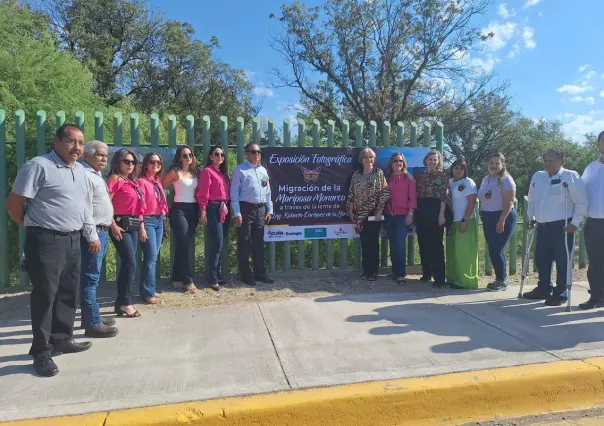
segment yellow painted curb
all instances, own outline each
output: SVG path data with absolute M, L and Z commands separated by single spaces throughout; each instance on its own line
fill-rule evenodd
M 102 426 L 129 425 L 133 426 L 232 425 L 294 426 L 299 425 L 386 425 L 450 425 L 479 420 L 591 408 L 604 405 L 604 357 L 578 361 L 566 361 L 418 378 L 385 381 L 297 391 L 124 410 L 61 418 L 31 420 L 2 423 L 2 426 L 41 426 L 70 425 Z

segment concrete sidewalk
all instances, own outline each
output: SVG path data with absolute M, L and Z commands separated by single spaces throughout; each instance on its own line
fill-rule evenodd
M 603 310 L 566 312 L 564 307 L 547 308 L 542 303 L 516 299 L 517 286 L 505 292 L 435 290 L 413 282 L 402 293 L 336 296 L 313 299 L 296 298 L 264 303 L 214 307 L 195 310 L 145 310 L 141 319 L 117 318 L 120 335 L 112 339 L 95 339 L 91 350 L 80 354 L 63 355 L 55 359 L 61 373 L 51 379 L 34 376 L 28 351 L 31 340 L 30 321 L 0 321 L 0 421 L 75 414 L 278 391 L 431 375 L 536 363 L 604 356 Z M 573 299 L 577 305 L 588 298 L 584 282 L 574 286 Z

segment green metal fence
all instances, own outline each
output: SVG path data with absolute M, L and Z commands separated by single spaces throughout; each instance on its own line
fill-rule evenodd
M 185 118 L 183 129 L 178 129 L 178 121 L 174 115 L 169 115 L 164 123 L 156 113 L 148 116 L 148 140 L 141 140 L 141 130 L 138 113 L 132 113 L 129 117 L 130 127 L 125 129 L 122 114 L 118 112 L 113 114 L 111 132 L 114 136 L 112 141 L 105 141 L 106 128 L 103 113 L 97 111 L 94 115 L 94 132 L 86 131 L 87 139 L 95 138 L 114 146 L 127 146 L 176 147 L 179 142 L 184 143 L 202 153 L 205 160 L 211 146 L 219 143 L 224 149 L 229 160 L 229 151 L 235 151 L 238 164 L 244 161 L 244 146 L 247 142 L 264 143 L 270 147 L 279 146 L 288 147 L 292 146 L 291 122 L 284 119 L 281 138 L 277 139 L 275 121 L 268 120 L 265 135 L 261 134 L 260 120 L 256 118 L 246 125 L 243 118 L 237 117 L 234 128 L 234 143 L 229 144 L 229 125 L 227 117 L 219 117 L 218 140 L 211 140 L 211 118 L 203 115 L 199 129 L 202 137 L 197 137 L 194 117 L 190 115 Z M 59 111 L 55 116 L 54 124 L 48 123 L 46 111 L 38 111 L 35 118 L 35 140 L 26 139 L 26 123 L 25 111 L 19 110 L 14 115 L 14 141 L 7 141 L 7 121 L 5 111 L 0 109 L 0 212 L 0 287 L 11 285 L 11 274 L 18 270 L 18 257 L 12 251 L 23 252 L 24 228 L 18 228 L 18 239 L 11 235 L 11 226 L 4 206 L 9 188 L 18 168 L 33 156 L 48 152 L 52 140 L 49 126 L 57 128 L 67 121 L 65 112 Z M 405 125 L 399 121 L 393 130 L 390 122 L 384 122 L 378 137 L 378 124 L 371 120 L 367 133 L 361 120 L 354 123 L 354 140 L 350 140 L 351 130 L 349 121 L 343 120 L 341 128 L 341 141 L 336 142 L 335 121 L 329 120 L 324 133 L 318 120 L 312 120 L 310 133 L 304 120 L 297 120 L 297 146 L 311 149 L 321 147 L 405 146 L 416 147 L 420 144 L 425 147 L 433 146 L 443 152 L 443 124 L 437 121 L 434 131 L 430 123 L 423 123 L 421 137 L 417 123 L 410 123 L 408 143 L 405 143 Z M 278 258 L 281 271 L 326 269 L 360 267 L 360 240 L 339 239 L 306 241 L 273 243 L 266 243 L 270 273 L 276 271 Z M 509 244 L 509 273 L 515 275 L 518 250 L 518 239 L 515 234 Z M 224 251 L 222 259 L 223 270 L 233 270 L 236 263 L 235 249 Z M 168 241 L 162 248 L 162 252 L 170 250 L 170 267 L 164 274 L 158 261 L 158 277 L 169 276 L 173 257 L 173 241 Z M 408 239 L 407 263 L 412 266 L 415 262 L 415 238 L 411 235 Z M 381 239 L 381 266 L 388 266 L 388 242 L 386 238 Z M 198 244 L 193 243 L 192 256 L 194 260 L 196 246 L 205 247 L 208 241 L 206 231 L 198 233 Z M 585 250 L 581 233 L 579 240 L 579 267 L 585 267 Z M 77 112 L 73 122 L 86 132 L 85 113 Z M 481 256 L 485 264 L 484 270 L 487 275 L 493 274 L 486 248 Z M 22 285 L 28 284 L 27 273 L 21 272 L 18 282 Z M 528 220 L 522 220 L 524 237 L 526 236 Z M 130 137 L 129 145 L 124 139 L 125 130 L 129 130 Z M 167 135 L 161 135 L 159 130 L 167 124 Z M 108 265 L 103 266 L 104 280 Z M 295 253 L 298 261 L 292 266 Z M 353 253 L 349 257 L 349 246 Z

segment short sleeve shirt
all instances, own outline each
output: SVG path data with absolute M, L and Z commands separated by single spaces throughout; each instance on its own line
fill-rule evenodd
M 454 217 L 454 222 L 459 222 L 463 219 L 468 203 L 467 197 L 470 195 L 477 195 L 477 188 L 475 182 L 470 178 L 465 177 L 456 182 L 453 179 L 449 179 L 452 198 L 453 213 Z M 473 212 L 469 220 L 475 215 Z
M 88 186 L 86 172 L 83 166 L 75 161 L 70 168 L 53 151 L 47 154 L 36 157 L 26 163 L 19 170 L 12 191 L 16 194 L 26 197 L 24 227 L 39 227 L 57 231 L 68 232 L 82 230 L 87 214 Z
M 478 192 L 478 196 L 481 204 L 481 211 L 492 212 L 503 210 L 503 190 L 515 190 L 516 186 L 514 180 L 509 174 L 502 177 L 491 177 L 487 175 L 483 179 Z

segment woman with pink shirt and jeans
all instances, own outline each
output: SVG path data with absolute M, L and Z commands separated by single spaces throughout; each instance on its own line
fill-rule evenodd
M 132 305 L 132 291 L 131 287 L 136 267 L 136 253 L 139 238 L 146 238 L 146 231 L 143 221 L 146 205 L 144 192 L 135 178 L 135 172 L 138 161 L 135 153 L 128 149 L 121 149 L 112 157 L 110 174 L 107 185 L 114 208 L 114 219 L 111 226 L 111 238 L 121 261 L 121 265 L 117 279 L 117 290 L 118 294 L 115 304 L 115 313 L 119 316 L 140 317 L 140 312 Z
M 391 156 L 388 165 L 388 184 L 391 194 L 391 198 L 388 202 L 386 207 L 387 211 L 384 218 L 385 222 L 384 224 L 390 243 L 392 269 L 394 277 L 399 285 L 405 284 L 406 268 L 406 239 L 408 228 L 413 222 L 414 211 L 417 207 L 417 202 L 415 180 L 407 173 L 407 164 L 406 159 L 402 153 L 396 153 Z
M 199 176 L 199 184 L 195 195 L 201 211 L 201 224 L 208 227 L 211 239 L 211 249 L 208 254 L 208 262 L 209 266 L 208 277 L 209 287 L 219 292 L 219 285 L 226 283 L 223 276 L 224 271 L 221 271 L 220 260 L 224 242 L 229 230 L 228 211 L 230 187 L 229 189 L 230 178 L 227 167 L 224 150 L 219 146 L 213 146 L 210 150 L 206 166 Z
M 157 153 L 149 153 L 144 158 L 138 182 L 145 194 L 146 208 L 144 219 L 145 235 L 141 233 L 140 240 L 143 253 L 142 269 L 140 278 L 139 291 L 140 295 L 147 304 L 157 304 L 159 296 L 156 292 L 156 265 L 164 234 L 164 218 L 168 211 L 167 201 L 160 178 L 163 167 L 162 157 Z

